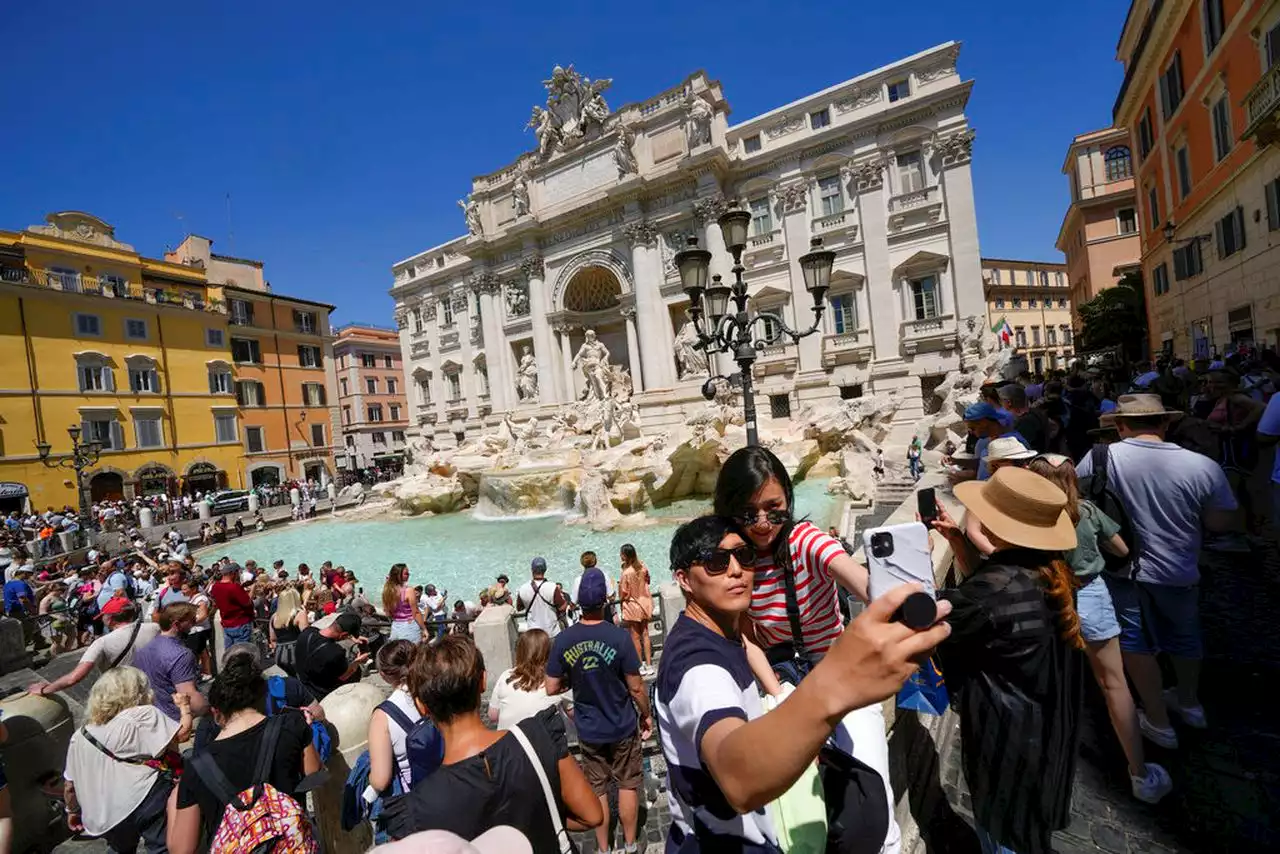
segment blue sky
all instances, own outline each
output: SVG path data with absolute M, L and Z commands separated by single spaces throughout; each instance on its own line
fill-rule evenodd
M 967 113 L 976 131 L 974 174 L 982 251 L 987 256 L 1061 260 L 1053 246 L 1069 194 L 1061 166 L 1072 135 L 1107 125 L 1122 71 L 1113 54 L 1127 4 L 1094 0 L 1070 3 L 980 2 L 851 3 L 666 2 L 437 3 L 227 0 L 221 3 L 69 0 L 15 5 L 4 15 L 7 121 L 0 135 L 0 228 L 21 229 L 55 210 L 88 210 L 116 226 L 118 237 L 154 257 L 190 230 L 214 238 L 216 252 L 264 260 L 275 291 L 336 303 L 335 321 L 391 322 L 390 264 L 458 234 L 464 225 L 455 201 L 467 191 L 471 176 L 492 171 L 535 143 L 524 125 L 553 64 L 572 64 L 592 78 L 612 77 L 611 105 L 641 100 L 677 83 L 698 67 L 722 82 L 736 122 L 952 38 L 963 42 L 959 71 L 976 82 Z

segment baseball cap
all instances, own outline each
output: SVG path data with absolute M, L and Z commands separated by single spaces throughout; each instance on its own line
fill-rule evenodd
M 219 571 L 221 575 L 238 574 L 242 571 L 242 567 L 234 562 L 229 561 L 222 564 Z
M 111 616 L 119 614 L 125 608 L 131 604 L 129 598 L 118 596 L 110 599 L 107 602 L 101 609 L 101 614 Z
M 535 557 L 531 563 L 531 571 L 538 573 L 545 573 L 547 567 L 546 560 L 541 557 Z
M 470 841 L 450 832 L 441 830 L 429 830 L 416 833 L 397 841 L 379 846 L 372 850 L 378 854 L 533 854 L 533 848 L 527 837 L 517 829 L 503 824 L 492 828 Z
M 594 609 L 604 605 L 608 597 L 607 583 L 604 574 L 600 569 L 592 567 L 583 573 L 578 589 L 578 605 L 585 609 Z
M 991 404 L 984 401 L 981 401 L 970 405 L 964 410 L 963 417 L 964 421 L 992 420 L 997 421 L 1001 421 L 999 410 Z
M 362 623 L 361 619 L 358 615 L 351 613 L 343 613 L 338 616 L 334 623 L 340 630 L 349 635 L 358 635 L 362 627 Z

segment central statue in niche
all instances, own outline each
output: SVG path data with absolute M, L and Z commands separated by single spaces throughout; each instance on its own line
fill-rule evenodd
M 589 401 L 604 400 L 609 394 L 609 379 L 608 374 L 610 354 L 606 346 L 598 340 L 594 329 L 586 329 L 584 342 L 572 361 L 572 367 L 581 369 L 585 382 L 585 388 L 580 398 Z

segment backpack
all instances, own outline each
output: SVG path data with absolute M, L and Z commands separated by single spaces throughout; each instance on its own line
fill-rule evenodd
M 1128 557 L 1120 557 L 1105 550 L 1100 550 L 1105 563 L 1105 572 L 1133 579 L 1137 572 L 1138 542 L 1136 532 L 1123 503 L 1110 482 L 1108 468 L 1110 456 L 1108 445 L 1094 445 L 1090 452 L 1091 474 L 1080 479 L 1080 493 L 1120 526 L 1119 535 L 1129 549 Z
M 266 707 L 267 716 L 274 716 L 283 709 L 288 708 L 286 700 L 285 685 L 285 677 L 279 676 L 271 676 L 267 678 L 268 692 Z M 327 763 L 332 753 L 332 740 L 327 728 L 322 721 L 314 720 L 310 722 L 313 739 L 312 743 L 322 763 Z
M 209 845 L 209 854 L 319 854 L 320 849 L 310 822 L 298 801 L 283 793 L 267 782 L 284 718 L 272 717 L 268 722 L 259 750 L 253 778 L 257 782 L 250 788 L 238 793 L 234 791 L 226 776 L 208 753 L 196 753 L 191 758 L 191 767 L 225 808 L 218 826 Z
M 414 722 L 397 706 L 388 699 L 375 708 L 382 710 L 405 734 L 407 760 L 410 768 L 410 784 L 411 788 L 417 785 L 433 773 L 442 763 L 444 752 L 444 741 L 439 731 L 431 720 L 424 717 Z

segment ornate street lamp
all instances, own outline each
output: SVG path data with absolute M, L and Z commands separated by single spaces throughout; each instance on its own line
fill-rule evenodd
M 690 305 L 687 313 L 698 336 L 696 347 L 707 353 L 709 373 L 713 354 L 731 353 L 740 370 L 728 376 L 712 375 L 703 388 L 704 397 L 714 397 L 716 379 L 723 379 L 742 391 L 748 445 L 758 445 L 752 370 L 758 351 L 784 337 L 796 342 L 818 330 L 825 305 L 824 298 L 829 286 L 836 253 L 822 248 L 821 238 L 812 238 L 810 251 L 799 259 L 806 289 L 813 297 L 814 322 L 807 330 L 797 331 L 787 326 L 783 318 L 775 313 L 758 311 L 749 315 L 747 309 L 749 298 L 741 258 L 746 245 L 751 216 L 746 210 L 731 210 L 718 219 L 725 245 L 733 256 L 734 283 L 730 286 L 723 283 L 719 275 L 713 276 L 708 284 L 711 253 L 698 247 L 697 237 L 689 237 L 687 248 L 678 253 L 674 260 Z M 777 331 L 773 338 L 757 340 L 753 332 L 755 324 L 770 321 Z M 730 299 L 736 311 L 730 312 Z
M 65 468 L 74 470 L 78 503 L 78 514 L 80 529 L 87 536 L 93 525 L 85 495 L 83 480 L 83 472 L 97 463 L 103 448 L 102 442 L 95 440 L 90 440 L 81 444 L 81 429 L 77 424 L 66 428 L 72 444 L 71 454 L 65 456 L 51 457 L 52 446 L 47 442 L 40 442 L 36 445 L 41 462 L 49 468 Z

